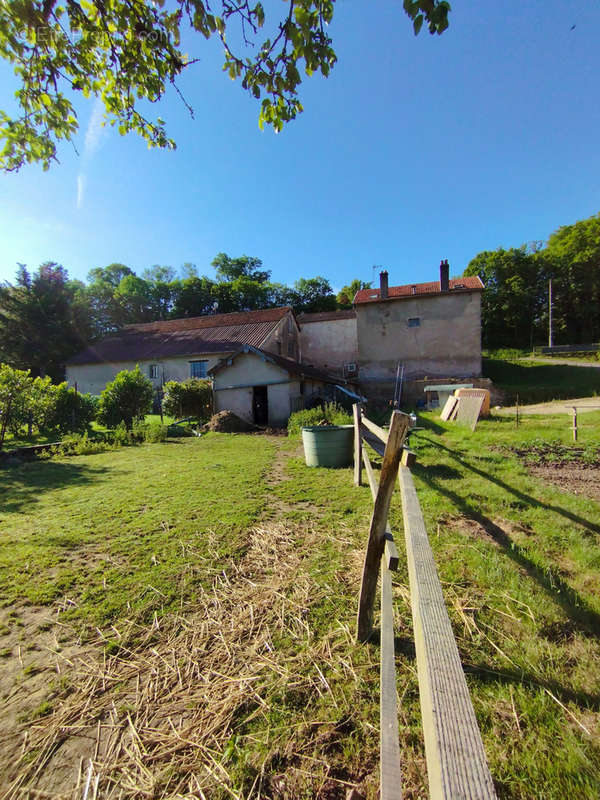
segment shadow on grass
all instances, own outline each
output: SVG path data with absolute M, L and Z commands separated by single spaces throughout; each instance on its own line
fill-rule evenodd
M 534 689 L 548 690 L 563 703 L 571 702 L 595 711 L 600 711 L 600 694 L 594 694 L 564 686 L 554 681 L 540 680 L 540 678 L 524 671 L 507 669 L 499 670 L 486 663 L 474 663 L 460 656 L 465 673 L 475 676 L 480 683 L 498 683 L 524 685 Z M 394 645 L 395 655 L 404 657 L 416 662 L 416 652 L 414 638 L 396 635 L 394 639 Z M 369 641 L 376 647 L 380 647 L 380 629 L 375 629 Z
M 556 399 L 566 399 L 592 395 L 600 390 L 600 370 L 596 367 L 587 367 L 547 364 L 523 364 L 490 358 L 483 358 L 483 373 L 505 392 L 507 401 L 512 405 L 518 393 L 520 403 L 533 403 L 550 401 Z
M 31 506 L 44 491 L 71 486 L 81 486 L 89 484 L 111 471 L 105 467 L 97 467 L 70 463 L 59 461 L 46 460 L 42 462 L 26 464 L 16 467 L 6 467 L 0 468 L 0 513 L 10 513 L 19 511 L 23 506 Z
M 595 635 L 600 634 L 600 616 L 579 593 L 568 584 L 557 572 L 550 568 L 544 568 L 531 559 L 527 552 L 503 530 L 464 497 L 451 490 L 435 479 L 432 469 L 416 464 L 415 472 L 422 481 L 435 491 L 447 497 L 463 515 L 478 522 L 511 559 L 516 563 L 546 591 L 553 601 L 562 607 L 566 614 L 584 630 Z M 600 527 L 586 519 L 557 506 L 545 504 L 471 465 L 450 449 L 436 441 L 428 439 L 431 444 L 445 451 L 464 468 L 493 483 L 520 499 L 525 505 L 541 507 L 563 516 L 589 530 L 600 533 Z
M 498 683 L 524 685 L 534 689 L 546 690 L 554 695 L 563 703 L 573 702 L 580 706 L 596 711 L 600 711 L 600 695 L 587 693 L 581 690 L 571 689 L 553 681 L 544 681 L 526 672 L 515 670 L 498 670 L 485 663 L 474 663 L 467 661 L 463 661 L 463 666 L 465 673 L 475 676 L 480 683 Z

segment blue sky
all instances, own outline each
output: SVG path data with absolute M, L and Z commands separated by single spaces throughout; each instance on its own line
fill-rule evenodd
M 201 273 L 213 275 L 210 262 L 218 251 L 259 256 L 275 280 L 287 283 L 321 274 L 337 289 L 356 277 L 371 281 L 375 264 L 388 268 L 391 285 L 436 279 L 440 259 L 449 258 L 452 274 L 459 274 L 479 251 L 546 239 L 557 227 L 600 212 L 600 49 L 597 44 L 600 4 L 560 2 L 454 2 L 449 30 L 438 38 L 424 31 L 416 38 L 398 0 L 338 0 L 331 32 L 339 61 L 329 78 L 306 78 L 300 90 L 305 112 L 279 134 L 257 128 L 258 104 L 220 70 L 222 57 L 202 39 L 189 41 L 189 53 L 202 59 L 181 81 L 181 88 L 196 112 L 193 121 L 176 96 L 170 96 L 157 110 L 178 144 L 177 152 L 149 150 L 141 139 L 101 128 L 93 101 L 82 107 L 76 154 L 70 145 L 62 146 L 59 163 L 45 173 L 36 166 L 0 176 L 0 280 L 13 280 L 17 261 L 34 268 L 47 259 L 62 263 L 73 277 L 84 279 L 89 269 L 119 261 L 139 272 L 153 264 L 195 263 Z M 6 107 L 13 83 L 9 68 L 0 64 L 0 107 Z

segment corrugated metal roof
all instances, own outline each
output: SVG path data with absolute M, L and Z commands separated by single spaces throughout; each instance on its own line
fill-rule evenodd
M 237 350 L 243 344 L 258 346 L 271 334 L 285 315 L 289 312 L 289 307 L 252 312 L 245 312 L 125 326 L 122 333 L 93 344 L 69 360 L 69 364 L 109 363 L 127 361 L 139 361 L 211 353 L 225 353 Z
M 387 299 L 399 299 L 417 296 L 447 294 L 447 292 L 442 292 L 439 281 L 430 282 L 389 287 Z M 449 293 L 464 291 L 484 290 L 484 286 L 481 280 L 478 276 L 469 276 L 465 277 L 452 279 L 449 282 Z M 356 293 L 354 300 L 355 305 L 357 304 L 380 301 L 380 289 L 362 289 Z
M 353 319 L 357 316 L 354 310 L 344 310 L 342 311 L 332 311 L 312 313 L 300 314 L 297 318 L 298 322 L 300 325 L 313 322 L 336 321 L 349 319 Z
M 231 362 L 238 356 L 244 353 L 253 353 L 281 367 L 290 373 L 320 380 L 327 383 L 340 384 L 347 384 L 346 380 L 338 376 L 334 376 L 317 368 L 311 366 L 280 355 L 265 351 L 257 347 L 246 345 L 227 358 L 221 361 L 208 371 L 209 376 L 229 367 L 228 361 Z
M 207 315 L 146 323 L 141 323 L 124 326 L 123 332 L 135 331 L 140 332 L 170 332 L 245 325 L 278 321 L 291 311 L 291 307 L 281 307 L 271 309 L 243 312 L 235 312 L 224 314 Z

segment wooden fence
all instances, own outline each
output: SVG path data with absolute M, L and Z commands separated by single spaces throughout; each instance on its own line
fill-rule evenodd
M 409 428 L 409 417 L 397 411 L 393 412 L 389 430 L 382 429 L 363 415 L 359 405 L 354 405 L 354 484 L 361 485 L 363 465 L 374 501 L 361 584 L 356 635 L 360 641 L 367 641 L 372 634 L 373 612 L 379 569 L 381 573 L 380 650 L 381 654 L 380 741 L 380 800 L 400 800 L 402 796 L 401 775 L 401 756 L 399 747 L 391 571 L 398 568 L 399 556 L 388 522 L 389 507 L 396 478 L 400 483 L 421 709 L 430 795 L 431 800 L 490 800 L 496 797 L 481 738 L 443 596 L 410 468 L 416 456 L 404 446 Z M 383 457 L 380 478 L 378 483 L 367 452 L 365 442 Z

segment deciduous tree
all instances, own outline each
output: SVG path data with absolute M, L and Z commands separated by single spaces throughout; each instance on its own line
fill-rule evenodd
M 334 0 L 290 0 L 282 17 L 270 5 L 268 17 L 260 0 L 218 1 L 213 5 L 204 0 L 78 0 L 13 0 L 0 4 L 0 56 L 12 63 L 20 84 L 17 94 L 20 114 L 14 117 L 0 111 L 0 138 L 6 142 L 0 154 L 0 166 L 13 171 L 26 163 L 38 161 L 46 168 L 56 159 L 57 142 L 72 139 L 79 125 L 73 100 L 75 93 L 100 97 L 110 123 L 116 125 L 122 134 L 135 130 L 153 146 L 175 148 L 160 117 L 148 120 L 145 109 L 162 98 L 169 84 L 177 88 L 176 79 L 200 58 L 187 56 L 180 41 L 189 30 L 206 38 L 219 37 L 224 55 L 223 68 L 231 79 L 240 79 L 242 87 L 261 102 L 259 122 L 277 130 L 303 110 L 298 95 L 302 69 L 307 76 L 317 72 L 327 76 L 337 60 L 328 28 L 334 13 Z M 404 11 L 412 20 L 416 35 L 425 23 L 431 33 L 441 34 L 447 27 L 450 4 L 444 0 L 403 0 Z M 198 37 L 191 39 L 194 51 Z
M 342 308 L 351 308 L 353 303 L 354 297 L 360 289 L 370 288 L 371 284 L 370 282 L 364 282 L 358 279 L 353 279 L 348 285 L 343 287 L 338 293 L 336 298 L 338 305 Z

